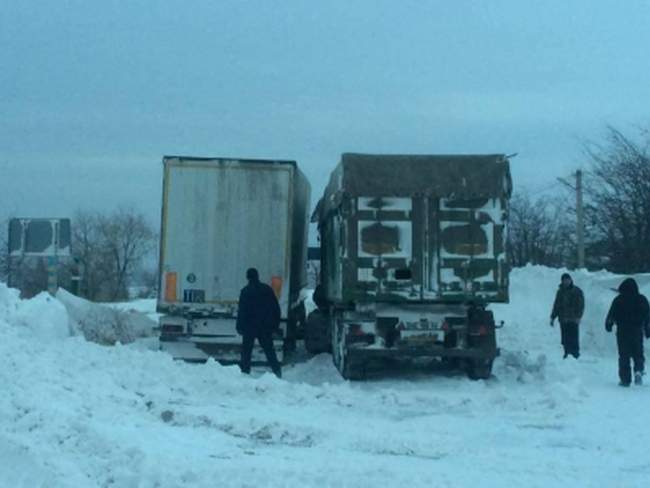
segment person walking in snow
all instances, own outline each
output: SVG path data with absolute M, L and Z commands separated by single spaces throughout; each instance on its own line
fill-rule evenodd
M 256 339 L 264 351 L 268 362 L 272 370 L 277 377 L 281 377 L 281 366 L 277 358 L 273 344 L 272 334 L 279 328 L 281 313 L 277 298 L 273 290 L 270 286 L 260 282 L 258 270 L 250 267 L 245 274 L 249 284 L 243 288 L 240 293 L 236 330 L 242 337 L 242 343 L 240 369 L 244 373 L 250 375 L 252 350 Z
M 579 324 L 582 318 L 584 311 L 584 296 L 582 291 L 579 287 L 575 286 L 571 277 L 568 273 L 564 273 L 561 278 L 561 282 L 555 298 L 551 315 L 550 325 L 554 326 L 554 319 L 559 318 L 561 333 L 561 342 L 564 349 L 564 359 L 570 354 L 576 359 L 580 356 L 579 345 Z
M 612 332 L 613 326 L 616 325 L 616 334 L 619 358 L 619 377 L 621 386 L 629 386 L 631 382 L 631 374 L 630 362 L 632 358 L 634 365 L 634 382 L 638 385 L 642 385 L 642 377 L 644 369 L 643 335 L 645 331 L 646 338 L 650 338 L 650 309 L 647 298 L 640 293 L 636 281 L 632 278 L 627 278 L 621 284 L 618 289 L 619 294 L 613 301 L 606 319 L 606 332 Z

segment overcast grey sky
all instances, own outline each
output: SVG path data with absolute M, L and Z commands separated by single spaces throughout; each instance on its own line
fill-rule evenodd
M 0 9 L 0 215 L 69 215 L 76 208 L 108 209 L 122 203 L 139 207 L 153 219 L 159 218 L 162 154 L 296 158 L 312 182 L 314 201 L 320 194 L 328 175 L 343 151 L 409 153 L 520 153 L 512 162 L 515 187 L 538 191 L 581 164 L 581 140 L 599 138 L 606 123 L 630 132 L 649 123 L 650 73 L 647 54 L 650 43 L 650 1 L 457 1 L 139 1 L 4 0 Z

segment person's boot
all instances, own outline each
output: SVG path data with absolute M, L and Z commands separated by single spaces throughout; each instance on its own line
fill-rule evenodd
M 273 372 L 279 380 L 280 379 L 282 378 L 282 371 L 280 366 L 278 366 L 273 368 Z
M 643 373 L 639 371 L 638 370 L 635 374 L 634 381 L 635 385 L 642 385 L 643 383 L 642 377 Z
M 633 372 L 629 365 L 623 364 L 619 364 L 619 377 L 620 381 L 619 385 L 629 387 L 633 379 Z
M 627 382 L 620 381 L 619 384 L 619 386 L 624 387 L 629 387 L 631 383 Z

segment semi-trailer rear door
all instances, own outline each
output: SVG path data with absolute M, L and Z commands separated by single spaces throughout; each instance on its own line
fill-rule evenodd
M 292 211 L 293 200 L 292 189 L 293 165 L 249 163 L 232 160 L 192 160 L 170 159 L 165 166 L 165 179 L 162 236 L 162 278 L 160 300 L 165 305 L 175 304 L 198 309 L 209 307 L 236 307 L 241 287 L 246 284 L 245 273 L 248 267 L 258 267 L 261 280 L 275 287 L 285 319 L 289 308 L 289 293 Z
M 428 226 L 428 292 L 437 294 L 440 298 L 461 300 L 471 296 L 475 296 L 491 301 L 505 301 L 507 297 L 507 273 L 505 257 L 505 200 L 499 198 L 468 200 L 456 200 L 447 198 L 429 199 Z

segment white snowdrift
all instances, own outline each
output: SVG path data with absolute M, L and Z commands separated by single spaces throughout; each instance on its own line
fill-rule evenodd
M 134 309 L 123 309 L 123 307 L 112 307 L 91 302 L 73 295 L 63 289 L 59 289 L 56 297 L 65 307 L 68 313 L 71 330 L 82 334 L 87 340 L 105 345 L 113 345 L 118 342 L 124 344 L 130 343 L 141 337 L 151 336 L 153 328 L 158 324 L 142 312 Z
M 569 272 L 572 276 L 575 284 L 583 290 L 585 297 L 585 314 L 580 324 L 581 346 L 582 352 L 599 357 L 616 355 L 616 344 L 613 334 L 607 333 L 604 326 L 606 316 L 612 301 L 617 294 L 616 290 L 625 277 L 618 276 L 605 272 L 595 272 L 559 270 L 538 266 L 529 266 L 522 269 L 515 269 L 511 276 L 511 304 L 493 306 L 497 319 L 504 319 L 506 324 L 500 339 L 501 346 L 507 350 L 531 354 L 548 354 L 548 336 L 557 338 L 557 345 L 552 352 L 560 354 L 559 329 L 558 321 L 552 330 L 549 323 L 552 306 L 562 273 Z M 640 291 L 650 298 L 650 275 L 636 275 Z
M 18 290 L 8 288 L 0 282 L 0 319 L 13 325 L 17 332 L 24 336 L 34 336 L 43 341 L 61 339 L 69 336 L 71 332 L 68 323 L 68 317 L 64 306 L 59 302 L 46 293 L 42 293 L 30 300 L 20 300 Z
M 496 362 L 494 379 L 472 383 L 461 374 L 423 371 L 400 372 L 360 384 L 342 381 L 326 354 L 286 369 L 283 381 L 259 370 L 253 377 L 242 376 L 235 367 L 223 367 L 212 361 L 200 366 L 176 362 L 163 353 L 126 346 L 104 347 L 70 335 L 68 315 L 59 301 L 44 296 L 24 302 L 0 283 L 0 442 L 0 487 L 154 487 L 329 486 L 370 487 L 407 484 L 411 486 L 645 486 L 650 476 L 648 418 L 650 388 L 617 388 L 614 336 L 604 333 L 604 314 L 614 294 L 607 289 L 616 286 L 622 278 L 606 274 L 576 273 L 575 280 L 587 296 L 587 314 L 582 325 L 583 355 L 579 361 L 560 359 L 559 330 L 548 327 L 550 308 L 561 271 L 529 266 L 512 274 L 512 304 L 495 307 L 497 318 L 507 321 L 499 336 L 503 354 Z M 646 292 L 649 280 L 640 277 Z

